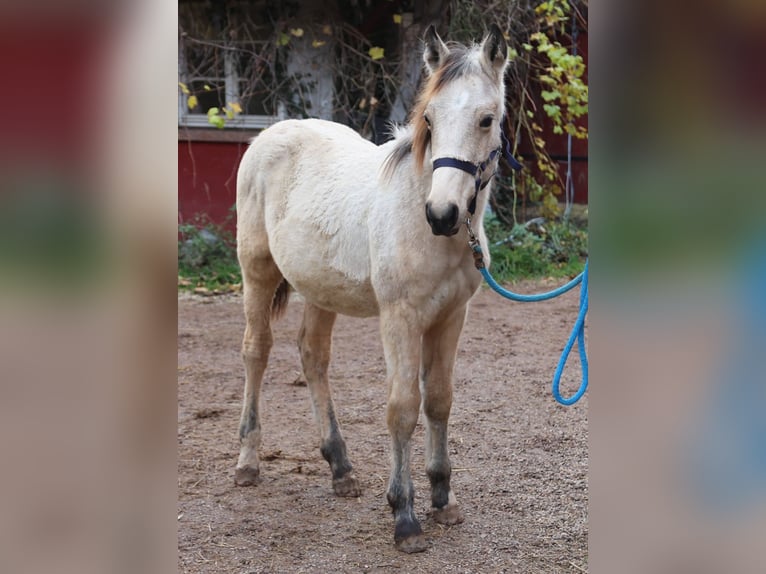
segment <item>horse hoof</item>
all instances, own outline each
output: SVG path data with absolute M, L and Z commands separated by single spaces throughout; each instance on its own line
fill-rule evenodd
M 418 534 L 396 541 L 395 543 L 397 550 L 410 554 L 415 553 L 422 552 L 428 549 L 428 542 L 423 534 Z
M 253 486 L 257 484 L 259 473 L 259 468 L 250 466 L 245 466 L 235 468 L 235 484 L 238 486 Z
M 334 479 L 332 483 L 335 494 L 340 497 L 359 497 L 361 494 L 361 488 L 356 478 L 352 474 L 348 474 L 340 478 Z
M 464 522 L 464 516 L 457 504 L 449 504 L 441 508 L 432 508 L 432 517 L 437 523 L 445 525 L 454 525 Z

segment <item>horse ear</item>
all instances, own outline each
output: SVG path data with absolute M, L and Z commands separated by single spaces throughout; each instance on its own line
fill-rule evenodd
M 492 69 L 502 77 L 507 61 L 507 56 L 508 48 L 503 33 L 497 25 L 493 23 L 490 28 L 489 33 L 482 43 L 483 58 L 489 69 Z
M 436 71 L 449 53 L 449 49 L 447 47 L 438 35 L 432 23 L 425 32 L 424 43 L 425 44 L 423 58 L 429 75 Z

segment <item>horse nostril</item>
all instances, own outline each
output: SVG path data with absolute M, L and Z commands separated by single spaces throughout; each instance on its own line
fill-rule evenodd
M 449 229 L 453 228 L 457 222 L 458 216 L 458 207 L 453 202 L 450 206 L 446 215 L 443 219 L 446 227 Z
M 457 222 L 458 216 L 458 207 L 454 204 L 450 204 L 442 215 L 438 215 L 434 213 L 430 202 L 427 202 L 425 208 L 426 218 L 435 235 L 451 235 L 454 228 Z
M 425 206 L 426 218 L 428 222 L 428 223 L 432 225 L 435 219 L 433 212 L 431 208 L 431 203 L 427 202 Z

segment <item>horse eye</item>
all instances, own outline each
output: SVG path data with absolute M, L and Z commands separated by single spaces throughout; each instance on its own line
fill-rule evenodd
M 485 116 L 485 117 L 481 119 L 479 126 L 483 128 L 487 128 L 491 126 L 493 120 L 493 116 Z

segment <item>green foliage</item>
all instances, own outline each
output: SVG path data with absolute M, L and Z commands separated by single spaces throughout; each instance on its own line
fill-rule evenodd
M 224 108 L 212 107 L 207 110 L 208 123 L 213 126 L 222 129 L 225 127 L 227 120 L 232 120 L 243 112 L 241 105 L 237 102 L 228 102 Z M 186 97 L 187 109 L 192 110 L 199 106 L 199 101 L 197 95 L 193 94 L 185 83 L 178 82 L 179 89 Z M 210 86 L 204 84 L 204 91 L 213 91 Z
M 236 254 L 235 241 L 231 233 L 222 226 L 214 223 L 204 216 L 199 216 L 192 222 L 179 225 L 178 262 L 179 288 L 202 293 L 218 293 L 232 291 L 238 291 L 241 287 L 241 274 Z
M 490 247 L 492 275 L 500 282 L 526 278 L 553 277 L 567 277 L 575 275 L 583 269 L 587 251 L 587 231 L 571 222 L 557 221 L 538 218 L 524 225 L 518 224 L 509 229 L 493 215 L 485 218 L 485 229 Z
M 527 170 L 511 185 L 519 194 L 542 206 L 544 216 L 551 218 L 558 216 L 558 196 L 562 193 L 564 185 L 556 162 L 550 156 L 544 138 L 543 125 L 550 122 L 554 134 L 562 135 L 567 134 L 577 138 L 587 138 L 587 129 L 579 122 L 588 112 L 588 88 L 585 78 L 585 65 L 581 56 L 572 53 L 571 23 L 573 14 L 580 30 L 587 29 L 587 0 L 547 0 L 529 3 L 488 0 L 452 0 L 449 38 L 464 41 L 478 37 L 494 22 L 505 32 L 509 47 L 509 62 L 506 84 L 508 103 L 508 131 L 514 135 L 516 145 L 523 140 L 530 141 L 534 152 L 535 174 L 533 178 Z M 515 201 L 515 194 L 497 197 L 494 206 L 499 216 L 508 226 L 515 223 L 515 211 L 511 203 Z

